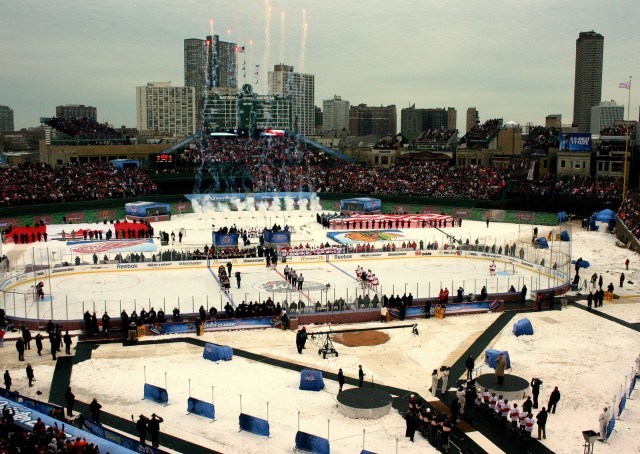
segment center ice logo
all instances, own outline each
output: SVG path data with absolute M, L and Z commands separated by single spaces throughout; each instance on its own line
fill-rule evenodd
M 293 290 L 297 290 L 297 286 L 294 286 L 283 281 L 267 281 L 269 282 L 262 283 L 260 287 L 260 291 L 264 291 L 270 293 L 287 293 Z M 326 285 L 318 282 L 304 280 L 303 291 L 307 292 L 311 291 L 315 291 L 326 290 Z

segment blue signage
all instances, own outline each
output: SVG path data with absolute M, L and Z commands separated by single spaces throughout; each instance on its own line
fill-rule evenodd
M 592 152 L 592 139 L 590 133 L 562 133 L 560 140 L 560 151 L 579 152 Z

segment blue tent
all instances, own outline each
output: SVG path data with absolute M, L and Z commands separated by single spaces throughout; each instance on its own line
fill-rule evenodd
M 523 318 L 515 323 L 513 327 L 513 333 L 518 337 L 522 335 L 533 335 L 534 333 L 532 325 L 529 319 Z
M 211 343 L 206 343 L 203 352 L 203 358 L 213 361 L 217 361 L 222 360 L 226 361 L 231 360 L 233 355 L 233 351 L 231 347 L 223 346 L 216 345 Z
M 565 230 L 563 230 L 560 235 L 561 242 L 562 241 L 569 241 L 570 239 L 569 233 Z
M 535 240 L 535 242 L 534 247 L 540 249 L 547 249 L 549 248 L 547 240 L 543 237 L 540 237 Z
M 324 384 L 322 375 L 322 371 L 305 369 L 300 371 L 300 384 L 299 389 L 304 390 L 319 391 L 324 388 Z
M 613 211 L 609 209 L 605 209 L 603 210 L 598 212 L 593 215 L 592 218 L 595 221 L 601 222 L 605 222 L 609 223 L 613 220 L 615 220 L 617 216 L 616 212 Z
M 506 360 L 506 368 L 509 369 L 511 368 L 509 355 L 508 351 L 502 351 L 489 349 L 485 351 L 485 362 L 490 367 L 494 369 L 496 368 L 496 360 L 500 354 L 503 354 Z

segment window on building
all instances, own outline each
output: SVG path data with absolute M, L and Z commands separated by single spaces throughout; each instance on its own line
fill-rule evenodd
M 387 165 L 389 164 L 389 160 L 388 156 L 382 156 L 381 159 L 381 164 L 383 165 Z
M 561 168 L 565 168 L 566 166 L 566 162 L 563 160 L 560 161 Z
M 377 156 L 374 156 L 374 164 L 377 164 L 375 165 L 379 164 L 379 156 L 375 155 Z

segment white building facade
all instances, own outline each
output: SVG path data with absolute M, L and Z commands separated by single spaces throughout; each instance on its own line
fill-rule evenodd
M 323 111 L 322 122 L 323 120 L 322 132 L 327 133 L 344 131 L 349 132 L 349 113 L 350 105 L 349 101 L 343 100 L 338 95 L 334 95 L 333 99 L 323 100 Z
M 139 131 L 148 131 L 167 132 L 179 137 L 184 137 L 195 133 L 197 125 L 196 114 L 196 99 L 194 87 L 172 87 L 170 82 L 152 82 L 136 88 L 136 102 L 137 120 L 136 124 Z
M 315 103 L 314 99 L 315 87 L 315 80 L 314 75 L 298 73 L 294 72 L 293 66 L 280 64 L 274 66 L 274 71 L 269 72 L 268 77 L 269 91 L 269 95 L 288 97 L 291 99 L 292 118 L 292 130 L 307 136 L 315 134 Z

